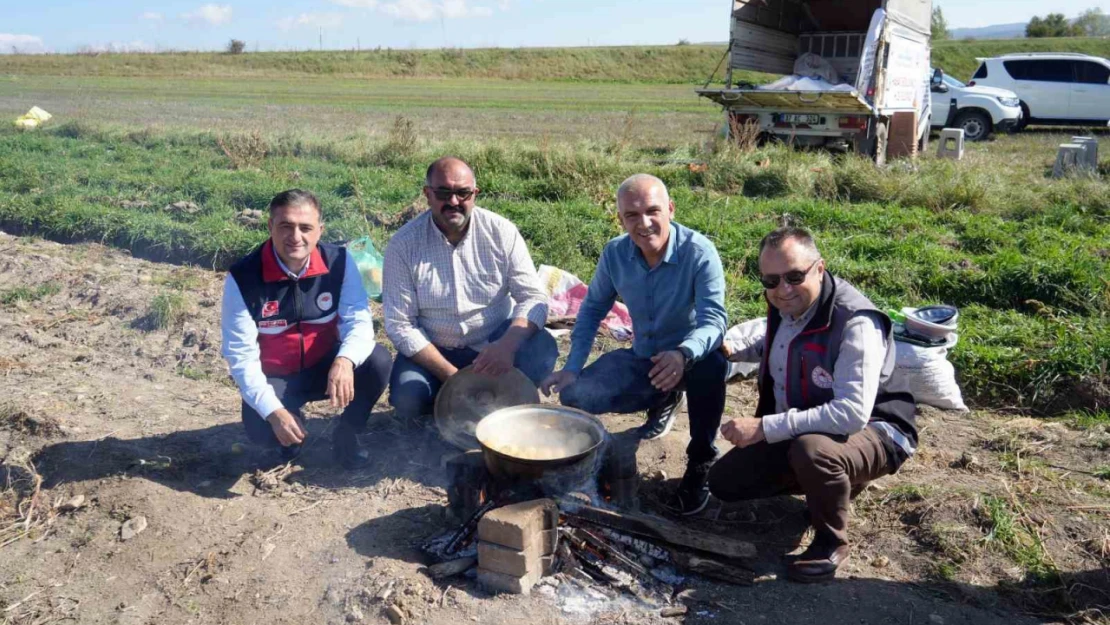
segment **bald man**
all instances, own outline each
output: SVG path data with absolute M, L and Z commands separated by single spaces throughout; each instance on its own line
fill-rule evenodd
M 440 386 L 460 369 L 472 364 L 477 373 L 499 376 L 516 366 L 537 384 L 552 372 L 559 351 L 553 337 L 544 329 L 547 313 L 546 297 L 523 238 L 510 220 L 475 205 L 479 191 L 472 169 L 460 159 L 445 156 L 429 165 L 423 190 L 430 208 L 396 232 L 386 249 L 383 270 L 383 301 L 385 329 L 397 351 L 390 383 L 390 402 L 400 417 L 414 419 L 431 413 Z
M 717 453 L 714 442 L 724 409 L 726 360 L 719 349 L 726 327 L 723 268 L 714 245 L 703 235 L 672 221 L 676 210 L 662 181 L 652 175 L 640 174 L 628 178 L 617 191 L 619 217 L 626 233 L 609 241 L 603 251 L 572 333 L 572 346 L 565 367 L 540 385 L 545 394 L 559 392 L 561 403 L 597 414 L 647 411 L 647 422 L 638 430 L 641 440 L 657 440 L 668 433 L 688 394 L 691 440 L 687 448 L 688 467 L 671 504 L 680 514 L 698 514 L 708 502 L 707 476 Z M 609 352 L 584 369 L 599 325 L 619 296 L 627 306 L 632 317 L 634 337 L 632 348 Z

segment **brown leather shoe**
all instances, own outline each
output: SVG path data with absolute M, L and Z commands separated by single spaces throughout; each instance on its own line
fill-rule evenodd
M 839 567 L 850 558 L 850 548 L 848 544 L 830 545 L 816 541 L 787 566 L 787 577 L 793 581 L 804 583 L 810 583 L 827 581 L 834 578 Z

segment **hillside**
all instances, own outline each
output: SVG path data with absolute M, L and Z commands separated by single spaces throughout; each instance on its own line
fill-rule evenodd
M 95 55 L 0 55 L 0 75 L 101 76 L 126 77 L 280 77 L 298 75 L 358 78 L 410 77 L 415 78 L 465 78 L 609 82 L 678 83 L 695 84 L 704 81 L 723 58 L 724 45 L 636 46 L 632 47 L 399 50 L 299 52 L 267 52 L 236 55 L 214 53 L 103 54 Z M 966 79 L 975 69 L 975 58 L 1022 51 L 1075 51 L 1110 57 L 1110 39 L 1064 38 L 975 41 L 945 41 L 934 44 L 933 63 L 955 76 Z

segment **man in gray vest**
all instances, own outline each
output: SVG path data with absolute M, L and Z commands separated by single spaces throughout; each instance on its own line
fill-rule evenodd
M 802 228 L 786 227 L 770 232 L 760 244 L 759 268 L 769 307 L 766 337 L 730 357 L 735 360 L 761 359 L 758 382 L 759 398 L 755 417 L 740 417 L 722 424 L 721 434 L 736 447 L 714 465 L 709 476 L 710 492 L 724 502 L 804 493 L 815 537 L 809 547 L 788 565 L 788 578 L 802 583 L 830 580 L 850 554 L 847 527 L 849 500 L 870 481 L 893 472 L 914 453 L 917 441 L 912 395 L 885 392 L 883 387 L 893 372 L 895 351 L 891 321 L 854 287 L 828 273 L 811 235 Z

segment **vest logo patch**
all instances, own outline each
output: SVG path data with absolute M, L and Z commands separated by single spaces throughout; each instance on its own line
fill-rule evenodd
M 259 328 L 265 328 L 286 327 L 288 324 L 287 320 L 279 319 L 277 320 L 269 320 L 261 321 L 257 324 Z
M 271 317 L 278 314 L 279 310 L 279 301 L 268 301 L 264 303 L 261 312 L 262 318 Z
M 831 389 L 834 383 L 834 378 L 828 371 L 821 367 L 819 365 L 813 369 L 811 377 L 814 384 L 818 387 L 824 389 Z
M 333 297 L 331 293 L 324 292 L 318 295 L 316 299 L 317 307 L 322 311 L 330 310 L 333 304 Z

